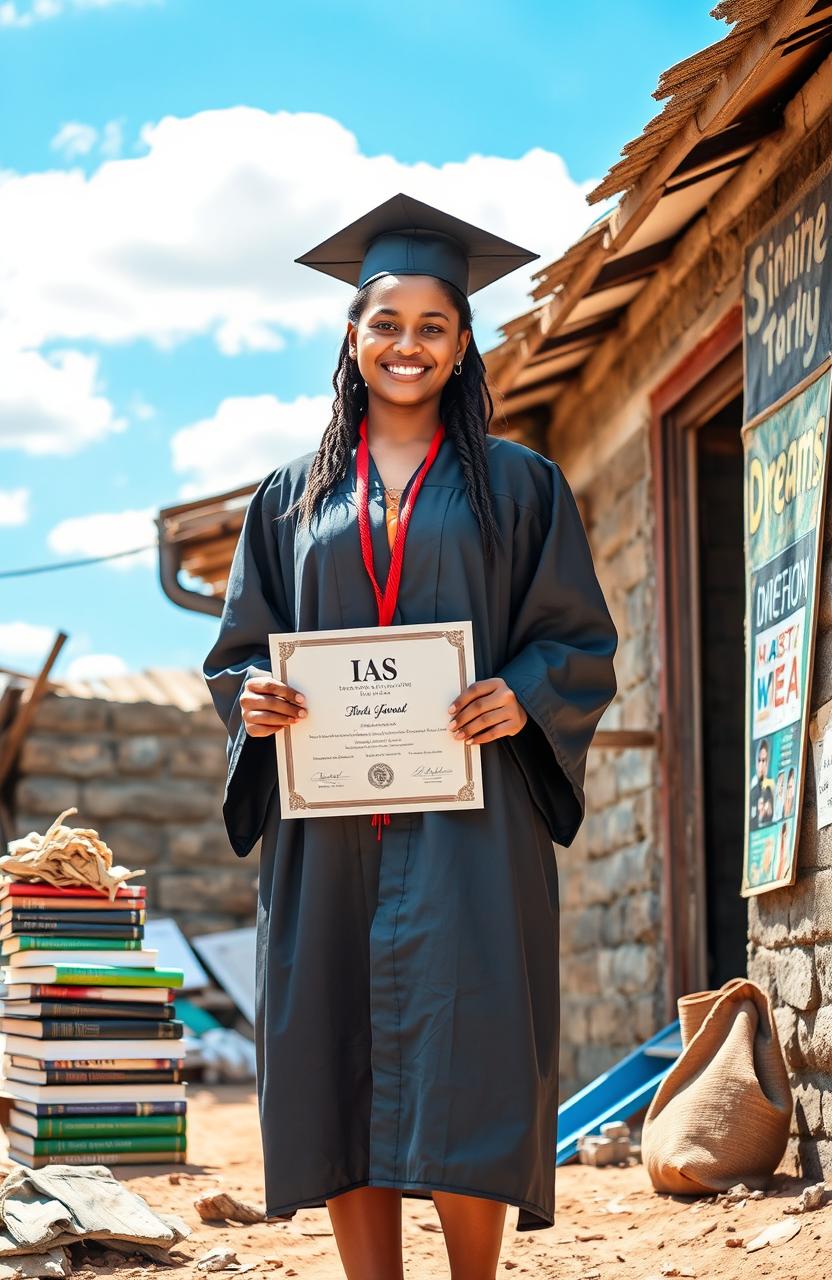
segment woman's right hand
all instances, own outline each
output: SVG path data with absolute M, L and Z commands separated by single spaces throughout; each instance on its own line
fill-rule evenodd
M 263 737 L 271 735 L 307 716 L 304 695 L 267 675 L 249 677 L 240 698 L 242 717 L 248 736 Z

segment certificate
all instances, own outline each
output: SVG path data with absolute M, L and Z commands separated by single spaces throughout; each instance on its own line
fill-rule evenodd
M 273 678 L 305 694 L 308 716 L 275 733 L 281 817 L 288 818 L 483 808 L 480 747 L 454 738 L 449 728 L 448 706 L 475 679 L 471 622 L 459 622 L 269 634 Z

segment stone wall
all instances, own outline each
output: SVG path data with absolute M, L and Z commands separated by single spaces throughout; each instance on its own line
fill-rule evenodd
M 818 1178 L 832 1176 L 832 826 L 818 830 L 813 752 L 809 749 L 802 804 L 796 885 L 753 897 L 749 901 L 749 976 L 767 990 L 775 1003 L 775 1014 L 796 1098 L 790 1151 L 796 1165 L 807 1175 Z M 832 503 L 827 501 L 811 711 L 832 699 Z
M 49 694 L 39 705 L 22 752 L 12 799 L 14 836 L 45 829 L 62 810 L 74 804 L 79 812 L 67 820 L 71 825 L 95 827 L 113 850 L 115 861 L 133 869 L 145 868 L 149 910 L 174 917 L 187 937 L 254 923 L 258 861 L 256 851 L 247 859 L 238 858 L 227 842 L 220 812 L 226 770 L 225 731 L 211 705 L 191 711 L 148 702 L 126 703 Z
M 655 749 L 591 749 L 587 763 L 587 817 L 572 846 L 557 849 L 561 894 L 561 1090 L 564 1098 L 612 1064 L 662 1025 L 662 954 L 660 897 L 661 867 L 655 812 Z M 639 433 L 626 442 L 594 477 L 585 505 L 585 521 L 598 576 L 620 638 L 615 664 L 619 691 L 600 723 L 602 728 L 652 729 L 657 719 L 656 645 L 652 545 L 652 500 L 646 432 Z

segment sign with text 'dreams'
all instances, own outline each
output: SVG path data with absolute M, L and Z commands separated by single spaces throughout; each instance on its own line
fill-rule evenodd
M 802 196 L 746 246 L 744 258 L 743 304 L 744 320 L 744 419 L 748 422 L 783 398 L 822 365 L 832 350 L 832 250 L 832 173 Z
M 828 361 L 790 397 L 742 428 L 744 451 L 744 544 L 746 575 L 745 643 L 746 654 L 745 797 L 743 897 L 794 883 L 805 767 L 827 471 L 831 373 Z

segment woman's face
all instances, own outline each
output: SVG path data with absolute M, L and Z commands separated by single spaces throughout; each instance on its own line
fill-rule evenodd
M 464 356 L 470 337 L 470 330 L 460 328 L 458 315 L 438 281 L 430 276 L 383 276 L 374 284 L 370 300 L 356 327 L 349 321 L 347 331 L 351 353 L 357 361 L 361 377 L 368 383 L 368 393 L 399 405 L 416 405 L 437 397 L 453 372 L 453 365 Z

